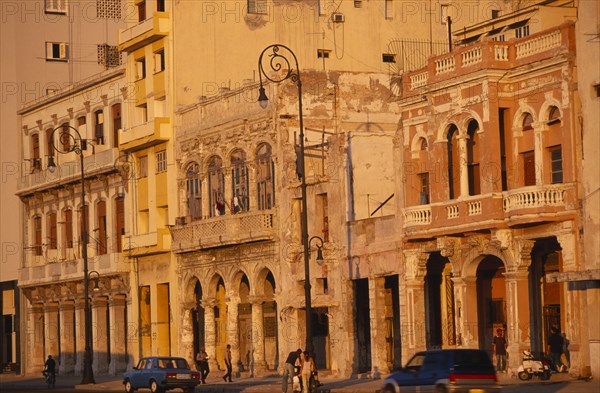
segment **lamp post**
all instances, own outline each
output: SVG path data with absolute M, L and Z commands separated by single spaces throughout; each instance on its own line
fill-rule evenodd
M 67 154 L 73 152 L 80 157 L 81 180 L 81 240 L 84 276 L 84 318 L 85 346 L 83 375 L 81 384 L 95 384 L 92 366 L 92 343 L 91 320 L 91 313 L 89 297 L 88 257 L 87 253 L 88 235 L 86 225 L 85 192 L 84 158 L 83 152 L 86 148 L 87 142 L 74 127 L 67 125 L 63 125 L 53 130 L 50 137 L 52 149 L 61 154 Z M 48 156 L 48 168 L 52 173 L 56 170 L 56 165 L 54 161 L 54 155 Z M 59 148 L 54 144 L 55 134 L 59 130 L 61 131 L 58 138 L 59 142 Z
M 308 237 L 307 210 L 307 197 L 305 173 L 304 146 L 304 137 L 302 103 L 302 86 L 298 62 L 295 53 L 289 48 L 280 44 L 272 44 L 264 49 L 259 56 L 258 64 L 260 84 L 258 101 L 260 106 L 264 109 L 268 106 L 268 98 L 265 92 L 262 77 L 274 83 L 280 83 L 289 79 L 297 85 L 298 92 L 299 112 L 299 129 L 300 148 L 299 150 L 300 158 L 297 162 L 298 166 L 297 171 L 301 178 L 301 201 L 302 205 L 301 214 L 301 235 L 303 247 L 305 278 L 304 290 L 305 292 L 306 318 L 306 350 L 313 354 L 312 326 L 311 321 L 312 313 L 310 275 L 310 242 Z M 318 260 L 323 261 L 321 249 L 323 244 L 323 240 L 315 236 L 310 240 L 317 239 L 321 240 L 321 246 L 318 246 Z M 277 72 L 277 77 L 270 75 L 265 71 L 265 65 L 268 67 L 267 70 Z M 264 59 L 265 64 L 263 66 L 263 58 L 265 54 L 268 55 Z M 283 76 L 278 72 L 285 71 Z M 290 56 L 293 61 L 291 63 Z

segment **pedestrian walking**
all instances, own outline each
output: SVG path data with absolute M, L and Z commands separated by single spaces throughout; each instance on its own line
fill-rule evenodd
M 223 380 L 227 382 L 232 382 L 232 364 L 231 345 L 227 343 L 224 359 L 227 371 L 227 373 L 223 376 Z
M 499 372 L 506 372 L 507 348 L 507 341 L 504 336 L 502 327 L 496 330 L 496 335 L 493 340 L 493 353 L 496 358 L 496 370 Z
M 286 360 L 283 372 L 282 381 L 282 393 L 287 393 L 288 383 L 288 379 L 291 384 L 293 377 L 295 374 L 295 367 L 299 359 L 302 354 L 302 349 L 298 348 L 296 351 L 290 352 Z

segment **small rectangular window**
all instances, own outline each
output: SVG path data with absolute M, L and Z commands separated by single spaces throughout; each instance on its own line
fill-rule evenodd
M 67 0 L 45 0 L 45 13 L 60 14 L 66 14 L 67 12 L 68 7 Z
M 449 5 L 447 4 L 441 4 L 440 7 L 440 23 L 445 24 L 447 23 L 447 19 L 449 15 L 448 13 L 449 7 Z
M 317 52 L 317 57 L 319 58 L 323 58 L 328 59 L 330 56 L 331 50 L 323 49 L 318 49 Z
M 139 176 L 140 178 L 144 178 L 148 176 L 148 157 L 145 155 L 139 157 Z
M 146 4 L 145 0 L 137 4 L 138 17 L 138 21 L 141 22 L 145 20 L 146 20 Z
M 135 63 L 136 79 L 136 80 L 140 80 L 145 78 L 146 76 L 145 58 L 143 56 L 142 58 L 136 59 Z
M 383 55 L 382 53 L 382 61 L 385 63 L 394 63 L 396 62 L 395 57 L 397 55 L 393 54 L 384 53 Z
M 563 179 L 562 156 L 562 151 L 561 146 L 558 146 L 550 148 L 551 168 L 551 183 L 554 184 L 563 183 Z
M 164 12 L 165 10 L 165 0 L 157 0 L 157 11 L 160 12 Z
M 392 19 L 393 15 L 393 0 L 385 0 L 384 3 L 384 13 L 385 19 Z
M 494 9 L 492 9 L 491 12 L 491 18 L 494 19 L 498 18 L 500 15 L 500 10 Z
M 362 0 L 354 0 L 354 8 L 362 8 Z
M 167 168 L 167 157 L 166 150 L 163 150 L 156 153 L 156 158 L 157 164 L 156 173 L 159 173 L 166 172 Z
M 162 49 L 154 53 L 154 73 L 157 73 L 165 70 L 165 62 L 164 49 Z
M 247 12 L 250 14 L 265 14 L 266 12 L 266 0 L 247 0 Z
M 69 46 L 67 43 L 55 42 L 46 42 L 46 60 L 49 61 L 64 61 L 64 62 L 68 61 L 69 51 Z

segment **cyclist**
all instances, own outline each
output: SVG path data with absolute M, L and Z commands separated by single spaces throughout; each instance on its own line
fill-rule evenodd
M 53 388 L 54 388 L 55 383 L 56 367 L 56 363 L 54 359 L 53 359 L 51 355 L 48 355 L 48 357 L 46 361 L 44 366 L 45 366 L 43 373 L 46 378 L 47 383 Z

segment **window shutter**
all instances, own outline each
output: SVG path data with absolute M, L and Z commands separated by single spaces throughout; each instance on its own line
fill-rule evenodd
M 67 59 L 68 57 L 68 45 L 65 43 L 60 43 L 59 50 L 59 58 L 62 59 Z

